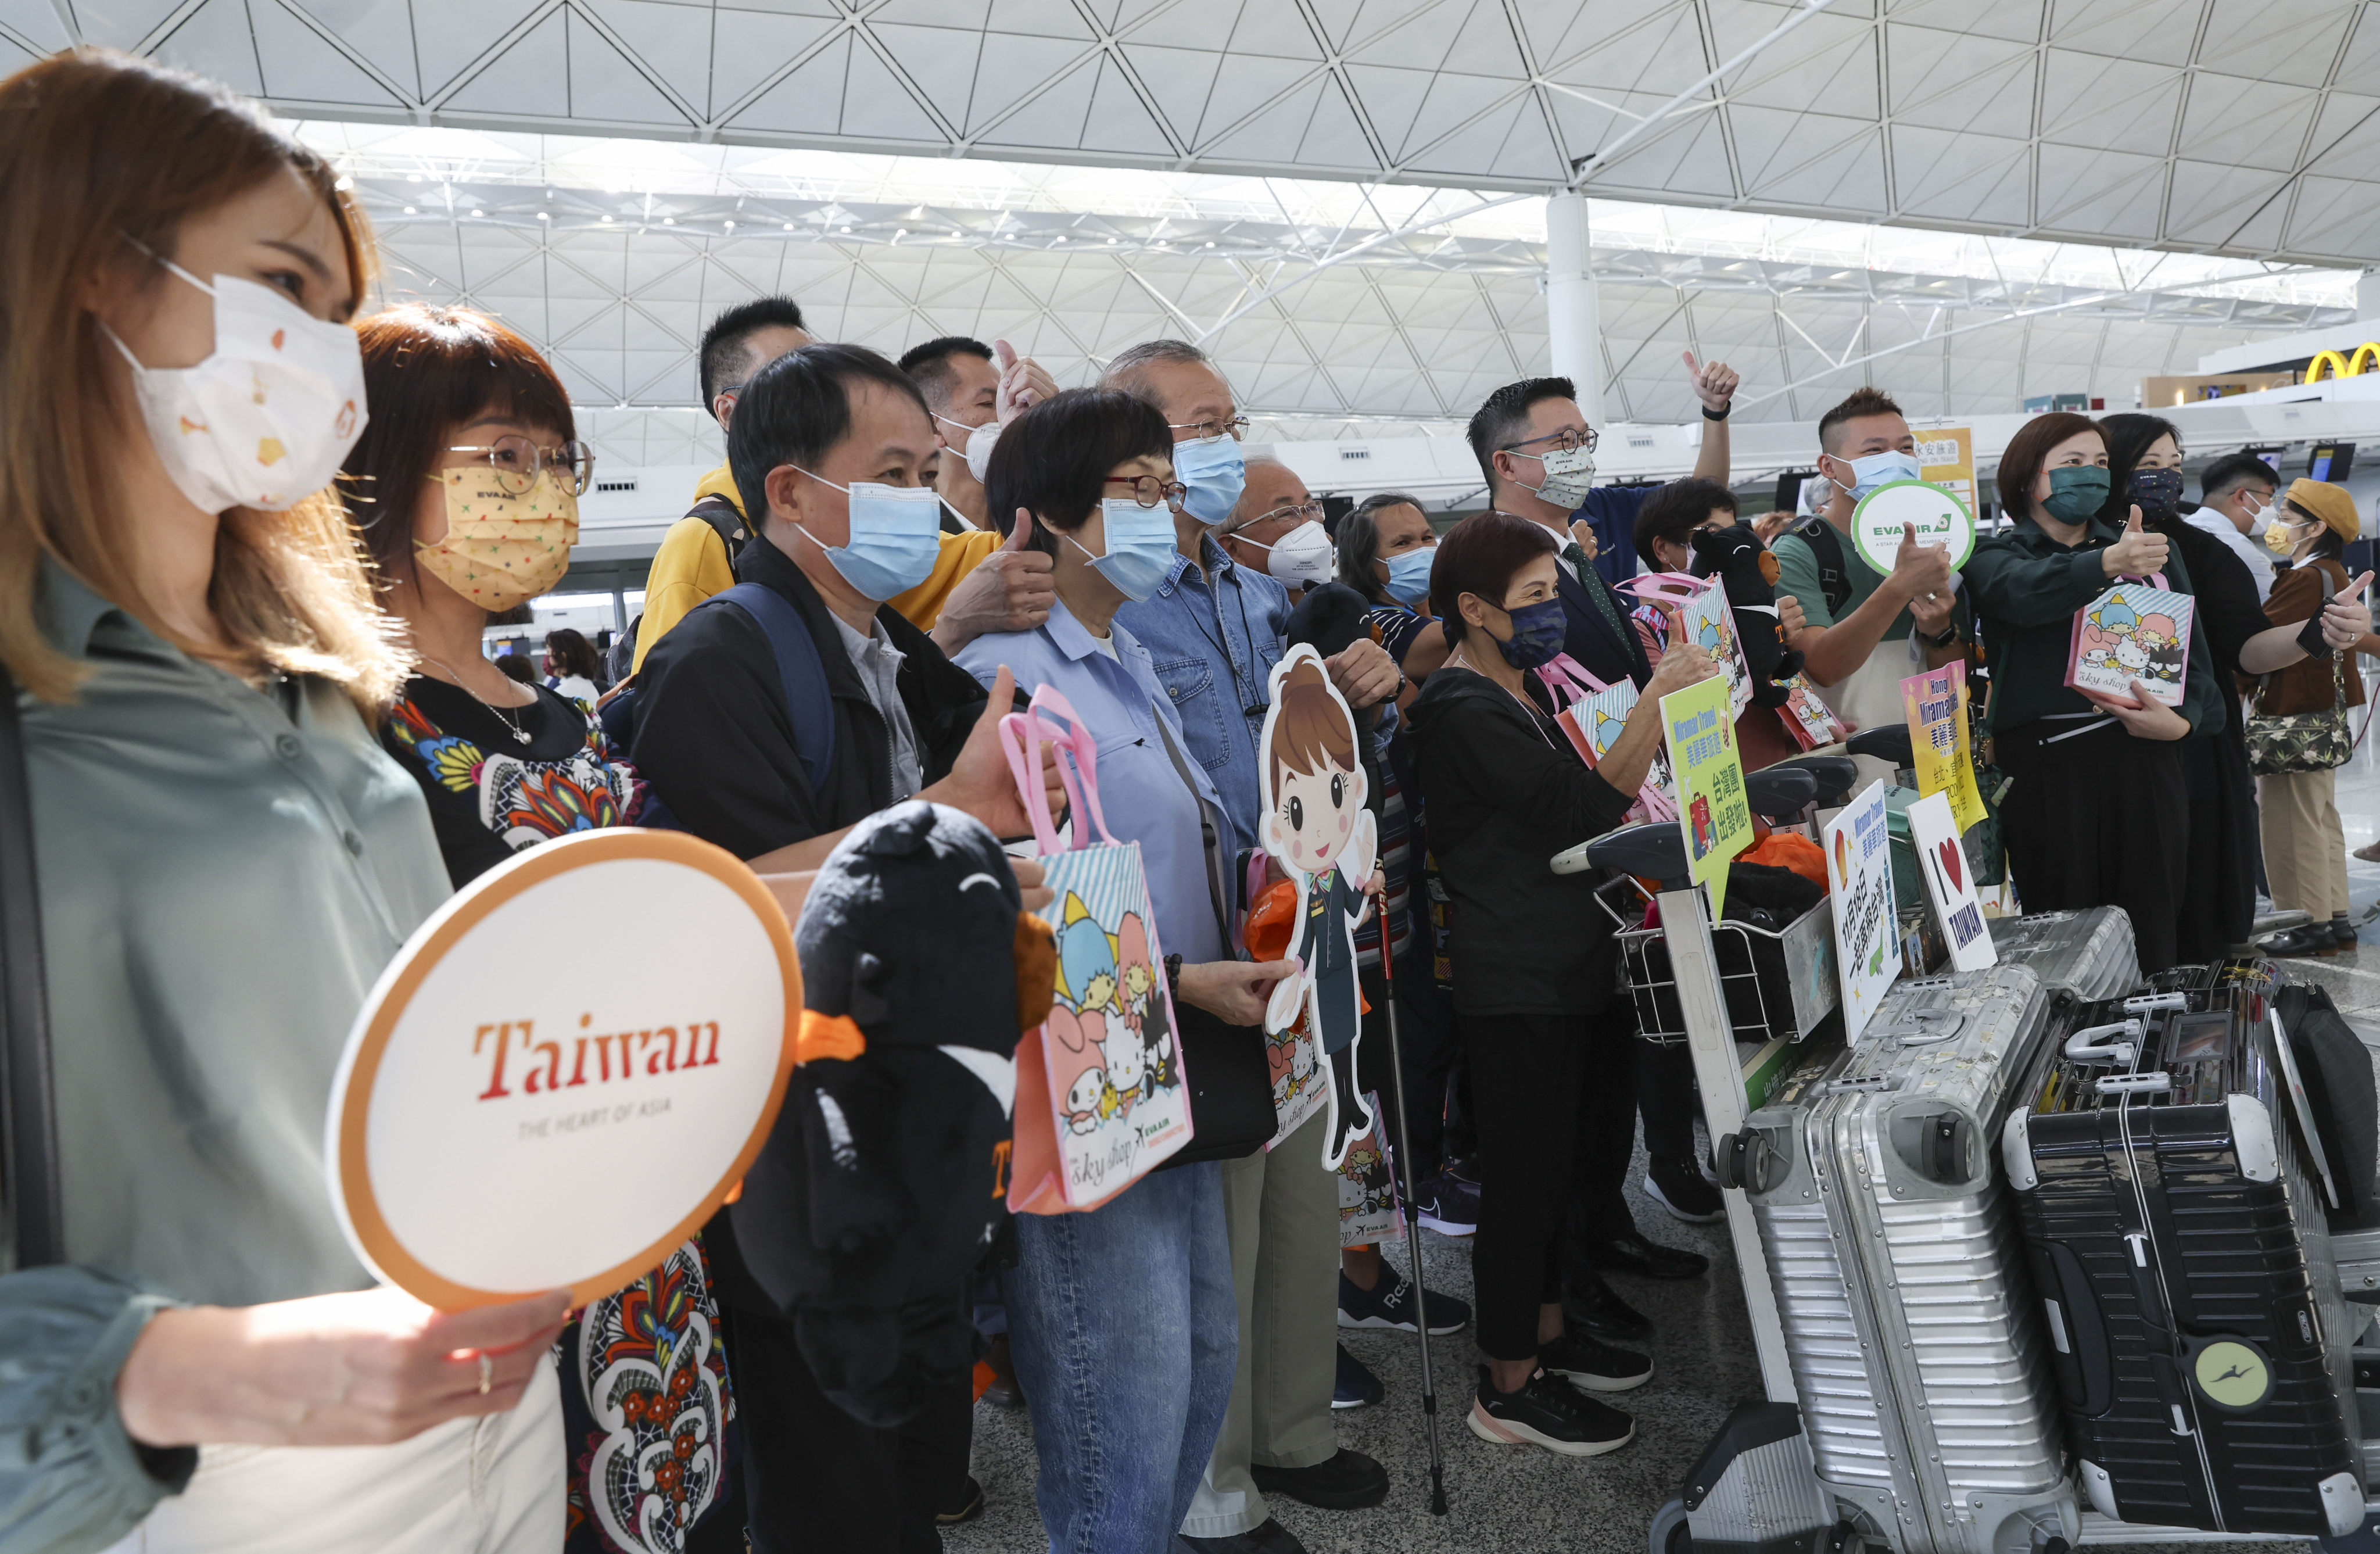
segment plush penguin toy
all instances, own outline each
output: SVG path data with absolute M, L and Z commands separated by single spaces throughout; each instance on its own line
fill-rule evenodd
M 1016 1042 L 1047 1016 L 1056 956 L 1047 924 L 1020 910 L 1020 890 L 995 837 L 978 821 L 956 809 L 912 800 L 865 819 L 829 854 L 795 929 L 805 985 L 795 1074 L 772 1133 L 730 1209 L 738 1247 L 754 1278 L 795 1323 L 797 1342 L 823 1393 L 861 1422 L 886 1428 L 911 1419 L 933 1393 L 969 1374 L 975 1358 L 961 1283 L 996 1232 L 1007 1186 Z
M 1784 648 L 1779 631 L 1774 587 L 1779 576 L 1779 564 L 1748 526 L 1739 524 L 1718 528 L 1698 528 L 1690 532 L 1692 576 L 1720 577 L 1736 622 L 1738 637 L 1750 673 L 1755 706 L 1783 707 L 1791 694 L 1784 683 L 1802 669 L 1803 654 Z

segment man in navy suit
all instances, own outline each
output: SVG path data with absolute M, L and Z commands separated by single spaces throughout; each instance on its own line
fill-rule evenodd
M 1553 532 L 1565 547 L 1558 583 L 1570 625 L 1565 651 L 1591 674 L 1609 684 L 1627 676 L 1642 686 L 1651 671 L 1627 614 L 1634 601 L 1615 593 L 1595 565 L 1598 533 L 1632 535 L 1637 510 L 1658 486 L 1591 488 L 1596 432 L 1575 401 L 1572 380 L 1547 376 L 1510 384 L 1492 393 L 1468 423 L 1468 438 L 1487 480 L 1491 507 L 1539 523 Z M 1730 452 L 1726 420 L 1739 378 L 1725 363 L 1697 365 L 1690 351 L 1683 358 L 1705 419 L 1703 443 L 1694 475 L 1727 484 Z

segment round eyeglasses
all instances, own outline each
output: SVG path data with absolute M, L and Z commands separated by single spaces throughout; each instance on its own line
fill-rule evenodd
M 1129 487 L 1135 501 L 1143 508 L 1155 508 L 1161 503 L 1178 512 L 1186 495 L 1186 487 L 1179 481 L 1163 480 L 1157 477 L 1145 475 L 1138 477 L 1107 477 L 1106 485 Z
M 1592 452 L 1599 443 L 1599 433 L 1592 428 L 1583 431 L 1573 428 L 1566 428 L 1546 435 L 1506 445 L 1503 450 L 1517 452 L 1539 443 L 1550 443 L 1550 451 L 1569 452 L 1583 449 Z
M 551 467 L 558 483 L 565 486 L 574 496 L 584 495 L 591 484 L 595 456 L 590 447 L 583 442 L 570 441 L 555 448 L 541 448 L 525 435 L 504 435 L 487 446 L 456 446 L 446 449 L 447 453 L 481 455 L 492 467 L 498 487 L 510 495 L 523 495 L 532 487 L 540 472 Z

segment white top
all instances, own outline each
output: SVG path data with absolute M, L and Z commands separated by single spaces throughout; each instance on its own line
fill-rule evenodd
M 2260 602 L 2268 598 L 2275 577 L 2271 555 L 2259 541 L 2240 532 L 2229 519 L 2211 507 L 2203 506 L 2184 519 L 2189 524 L 2223 540 L 2237 553 L 2255 578 Z
M 576 674 L 556 677 L 551 687 L 566 699 L 582 702 L 591 709 L 602 694 L 591 680 Z

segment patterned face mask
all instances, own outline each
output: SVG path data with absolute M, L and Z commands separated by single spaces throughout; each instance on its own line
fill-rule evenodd
M 477 463 L 430 473 L 445 487 L 447 534 L 432 543 L 416 542 L 416 562 L 432 576 L 488 612 L 501 612 L 550 591 L 566 572 L 578 528 L 577 497 L 555 480 L 552 468 L 542 469 L 526 492 L 516 495 L 503 490 L 489 465 Z

